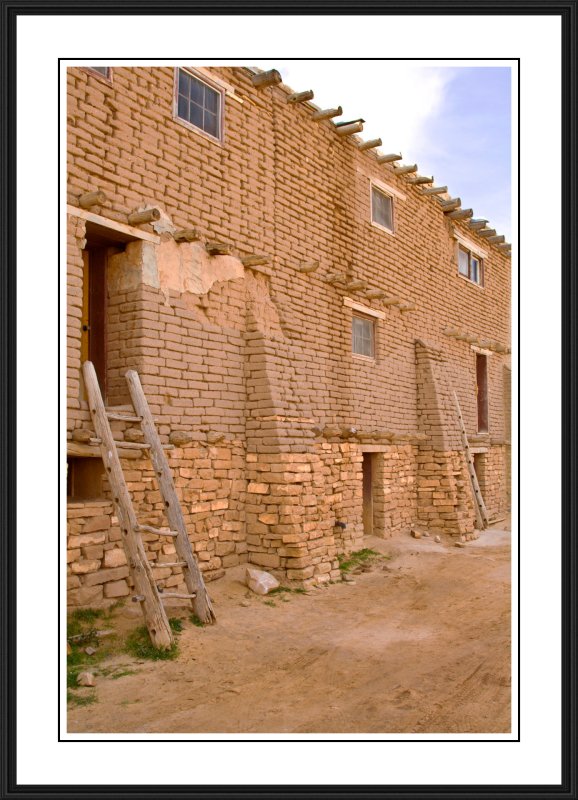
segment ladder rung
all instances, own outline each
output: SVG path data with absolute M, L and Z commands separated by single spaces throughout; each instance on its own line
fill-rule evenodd
M 116 440 L 114 440 L 115 445 L 119 448 L 141 450 L 150 449 L 150 445 L 147 443 L 132 442 L 128 442 Z
M 135 528 L 135 532 L 146 532 L 154 534 L 161 536 L 170 536 L 175 537 L 179 535 L 177 531 L 167 530 L 160 529 L 149 525 L 143 524 L 138 524 Z
M 167 593 L 159 591 L 159 595 L 162 601 L 167 598 L 190 599 L 194 599 L 196 596 L 196 594 Z
M 175 562 L 165 562 L 167 563 L 156 562 L 150 565 L 153 568 L 159 568 L 172 567 L 187 566 L 187 561 L 177 561 Z
M 106 413 L 108 418 L 112 420 L 120 421 L 133 422 L 141 422 L 142 418 L 139 416 L 119 414 L 120 413 L 107 411 Z

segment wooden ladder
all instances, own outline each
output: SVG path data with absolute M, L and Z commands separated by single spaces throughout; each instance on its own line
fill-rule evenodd
M 477 525 L 480 530 L 486 529 L 489 523 L 489 519 L 487 511 L 480 488 L 468 439 L 456 391 L 454 391 L 454 397 L 456 405 L 461 437 L 463 447 L 470 479 L 471 486 Z
M 86 361 L 83 365 L 83 374 L 91 416 L 110 487 L 122 534 L 122 540 L 135 590 L 134 601 L 140 602 L 147 628 L 154 646 L 160 649 L 169 649 L 175 642 L 162 601 L 171 598 L 191 600 L 194 613 L 201 622 L 208 624 L 216 619 L 198 564 L 193 555 L 180 504 L 177 497 L 169 466 L 137 372 L 129 369 L 126 376 L 135 415 L 106 411 L 93 363 Z M 169 526 L 168 530 L 138 523 L 117 450 L 127 444 L 114 440 L 110 425 L 110 419 L 140 424 L 145 442 L 138 445 L 144 452 L 148 450 L 164 505 L 164 511 Z M 144 532 L 162 537 L 170 537 L 174 544 L 178 560 L 161 565 L 168 567 L 182 566 L 187 593 L 164 592 L 157 587 L 150 563 L 147 559 L 141 535 Z

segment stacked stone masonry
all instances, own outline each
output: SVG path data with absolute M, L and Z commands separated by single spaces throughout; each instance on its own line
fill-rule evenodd
M 124 373 L 137 369 L 169 458 L 194 552 L 207 579 L 219 578 L 227 568 L 247 561 L 305 585 L 339 579 L 338 555 L 364 546 L 363 456 L 372 453 L 372 533 L 385 537 L 405 533 L 414 525 L 461 538 L 472 535 L 476 521 L 453 395 L 457 392 L 490 518 L 506 513 L 510 496 L 510 258 L 462 222 L 446 219 L 438 202 L 359 148 L 354 137 L 337 137 L 332 121 L 314 122 L 312 106 L 288 104 L 285 85 L 256 89 L 246 68 L 209 68 L 200 77 L 226 86 L 223 138 L 221 143 L 175 118 L 173 67 L 113 68 L 110 81 L 84 67 L 68 70 L 68 424 L 69 454 L 82 459 L 73 444 L 80 430 L 92 430 L 81 378 L 87 287 L 86 254 L 99 247 L 107 259 L 104 337 L 107 406 L 125 407 L 130 403 Z M 82 496 L 70 495 L 68 506 L 69 603 L 96 606 L 131 594 L 130 580 L 107 484 L 104 480 Z M 141 457 L 122 460 L 139 521 L 163 526 L 162 504 L 149 461 Z M 145 535 L 145 546 L 157 578 L 167 587 L 185 589 L 179 567 L 162 567 L 175 559 L 171 540 Z M 352 302 L 360 304 L 374 323 L 375 359 L 352 354 Z M 485 251 L 483 287 L 458 275 L 456 234 Z M 392 188 L 395 234 L 384 231 L 370 221 L 372 180 Z M 476 355 L 487 354 L 489 431 L 478 433 Z M 114 233 L 133 211 L 158 207 L 162 217 L 130 234 Z M 83 212 L 78 198 L 100 188 L 107 202 Z M 114 422 L 115 438 L 139 441 L 138 431 L 128 423 Z M 416 308 L 406 311 L 365 293 L 373 288 Z M 178 243 L 172 233 L 195 227 L 200 238 Z M 230 254 L 210 255 L 206 242 L 228 242 Z M 264 254 L 262 265 L 244 266 L 242 258 Z M 300 271 L 301 263 L 319 261 L 316 271 Z M 468 339 L 447 336 L 448 328 L 467 332 Z

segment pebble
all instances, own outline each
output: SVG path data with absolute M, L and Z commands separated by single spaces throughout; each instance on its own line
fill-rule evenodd
M 242 600 L 244 601 L 241 601 L 240 605 L 244 607 L 248 607 L 251 605 L 250 601 L 246 600 Z
M 91 687 L 95 686 L 95 679 L 93 674 L 89 672 L 80 672 L 77 677 L 77 684 L 81 686 L 86 686 Z
M 85 649 L 85 653 L 90 656 L 94 655 L 96 653 L 96 649 L 92 647 L 86 647 Z
M 429 538 L 430 536 L 431 535 L 427 532 L 424 532 L 423 536 L 426 538 Z
M 411 533 L 412 537 L 416 539 L 420 539 L 422 536 L 421 532 L 417 530 L 412 530 Z
M 437 535 L 434 540 L 436 543 L 440 543 L 441 541 L 441 537 L 438 535 Z

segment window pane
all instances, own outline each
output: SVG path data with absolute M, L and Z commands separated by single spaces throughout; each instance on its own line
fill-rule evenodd
M 190 96 L 191 100 L 198 104 L 202 106 L 204 99 L 204 84 L 194 78 L 190 78 Z
M 470 277 L 473 282 L 479 283 L 480 279 L 479 272 L 479 260 L 472 255 L 471 258 L 471 272 Z
M 91 69 L 103 75 L 108 78 L 109 76 L 109 67 L 104 67 L 92 66 Z
M 386 195 L 374 188 L 372 188 L 372 220 L 377 223 L 393 231 L 393 217 L 392 198 Z
M 353 315 L 352 320 L 352 348 L 354 353 L 372 358 L 374 354 L 374 326 L 373 322 Z
M 180 118 L 188 120 L 188 109 L 189 103 L 187 98 L 179 94 L 178 99 L 178 115 Z
M 460 247 L 459 250 L 459 273 L 465 276 L 465 277 L 469 277 L 469 251 L 465 250 Z
M 199 106 L 191 102 L 189 110 L 189 121 L 194 125 L 202 129 L 203 127 L 203 109 Z
M 218 129 L 218 120 L 216 115 L 209 112 L 205 111 L 204 120 L 204 124 L 203 129 L 209 134 L 213 136 L 218 137 L 219 134 Z
M 179 85 L 178 90 L 180 94 L 188 98 L 189 94 L 189 90 L 190 80 L 189 76 L 181 70 L 179 70 Z
M 205 108 L 209 111 L 215 114 L 218 112 L 219 102 L 220 98 L 220 94 L 209 87 L 205 85 Z

